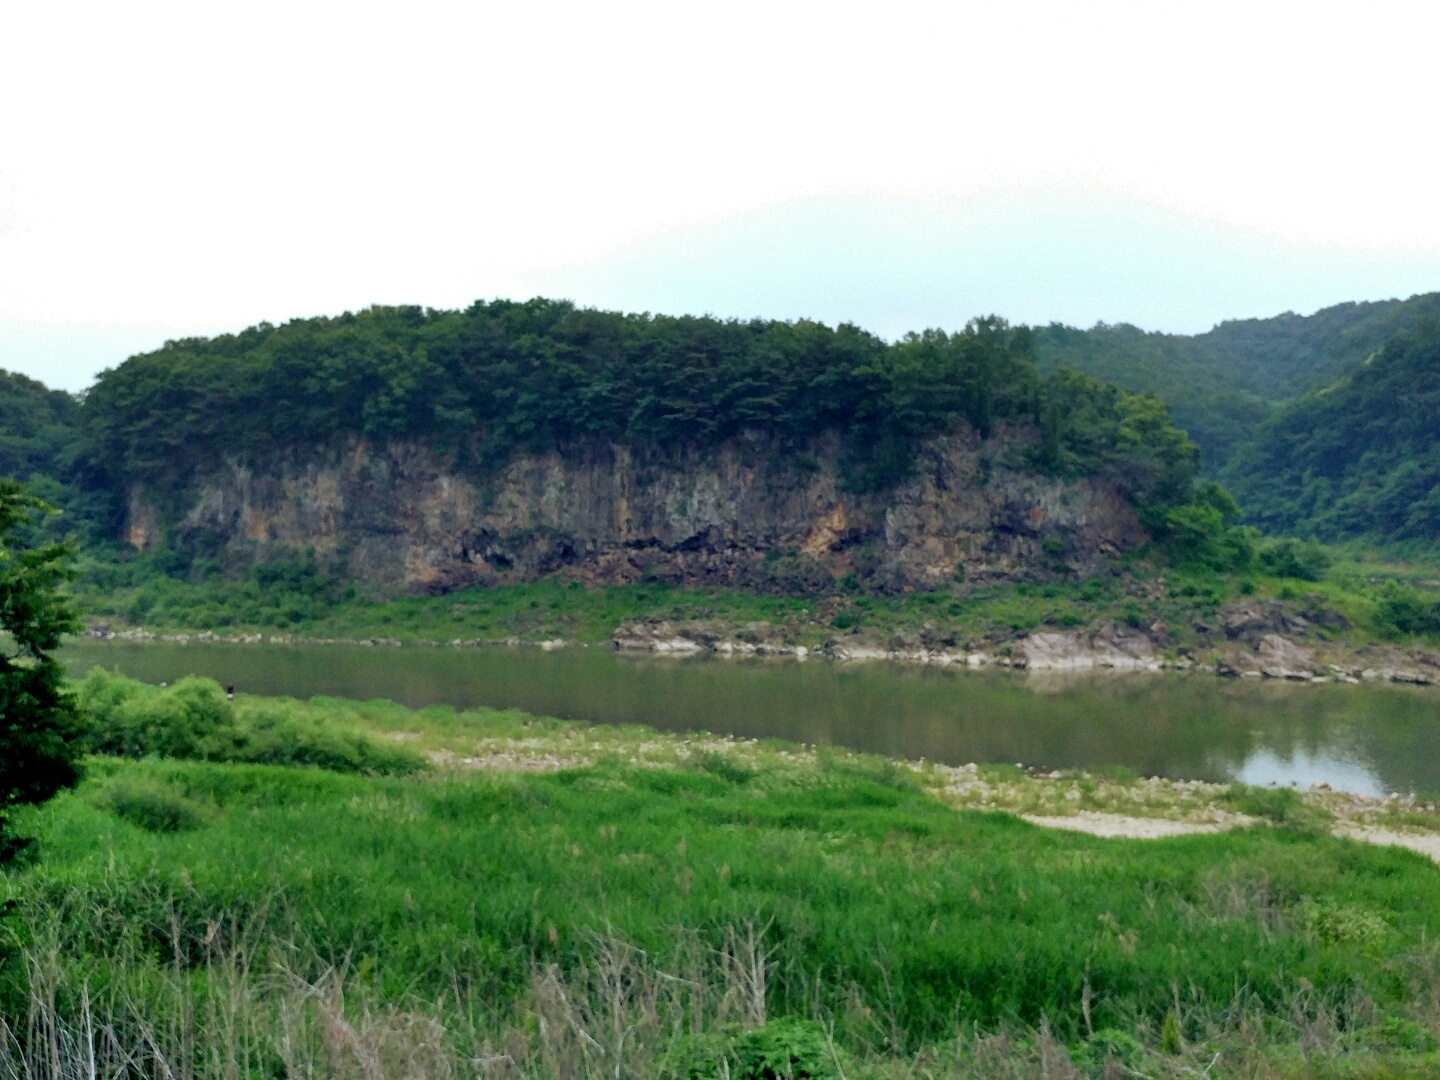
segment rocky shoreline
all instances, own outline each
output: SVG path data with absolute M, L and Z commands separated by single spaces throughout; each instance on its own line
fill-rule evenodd
M 1440 653 L 1373 642 L 1355 648 L 1339 642 L 1308 640 L 1292 631 L 1292 635 L 1276 632 L 1274 615 L 1251 608 L 1228 613 L 1223 623 L 1226 638 L 1216 649 L 1178 652 L 1157 648 L 1156 635 L 1119 624 L 1069 630 L 1047 630 L 976 649 L 923 632 L 898 632 L 885 641 L 857 635 L 833 636 L 814 644 L 798 644 L 767 622 L 738 627 L 650 618 L 624 622 L 600 646 L 622 651 L 674 656 L 768 657 L 853 663 L 875 661 L 927 664 L 970 669 L 1005 668 L 1035 672 L 1138 672 L 1199 671 L 1223 677 L 1321 683 L 1388 682 L 1423 686 L 1440 685 Z M 113 629 L 102 621 L 86 629 L 87 639 L 185 644 L 253 644 L 452 647 L 529 646 L 547 650 L 587 646 L 560 638 L 532 641 L 514 637 L 498 639 L 403 640 L 391 637 L 339 638 L 260 633 L 225 634 L 212 631 L 161 632 L 139 628 Z
M 1345 682 L 1380 681 L 1424 685 L 1440 685 L 1440 655 L 1373 645 L 1357 650 L 1339 648 L 1319 649 L 1277 634 L 1264 634 L 1254 647 L 1242 642 L 1213 657 L 1168 656 L 1154 650 L 1146 636 L 1112 628 L 1098 631 L 1045 632 L 1028 635 L 1007 648 L 991 651 L 914 647 L 902 642 L 892 647 L 828 640 L 815 648 L 718 637 L 693 627 L 676 626 L 662 620 L 624 625 L 608 641 L 616 649 L 678 655 L 709 653 L 730 656 L 788 656 L 800 659 L 813 657 L 846 662 L 881 661 L 923 663 L 970 668 L 1001 667 L 1033 671 L 1074 672 L 1097 671 L 1131 672 L 1204 671 L 1223 677 L 1280 679 L 1307 682 Z

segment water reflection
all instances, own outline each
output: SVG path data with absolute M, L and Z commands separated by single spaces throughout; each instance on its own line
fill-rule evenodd
M 1250 784 L 1288 786 L 1307 788 L 1323 783 L 1337 789 L 1372 796 L 1387 794 L 1380 780 L 1367 764 L 1355 758 L 1329 752 L 1311 753 L 1302 749 L 1285 759 L 1268 749 L 1262 749 L 1253 753 L 1242 765 L 1236 774 L 1237 779 Z
M 671 731 L 709 730 L 747 737 L 773 737 L 946 762 L 1020 762 L 1052 769 L 1120 764 L 1150 776 L 1332 784 L 1333 788 L 1371 793 L 1440 789 L 1440 692 L 1418 687 L 1317 685 L 1219 680 L 1207 675 L 1084 675 L 1029 677 L 1007 672 L 971 672 L 898 665 L 625 656 L 600 648 L 562 650 L 249 646 L 81 643 L 67 647 L 63 659 L 79 674 L 97 662 L 149 681 L 169 681 L 188 673 L 206 674 L 254 693 L 390 698 L 414 707 L 488 705 L 606 723 L 639 723 Z

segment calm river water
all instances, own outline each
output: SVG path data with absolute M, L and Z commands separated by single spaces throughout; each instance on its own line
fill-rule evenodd
M 1440 690 L 1386 685 L 1311 685 L 1252 680 L 1222 680 L 1203 674 L 1034 676 L 1004 671 L 971 672 L 901 665 L 634 656 L 599 648 L 405 648 L 80 642 L 67 646 L 62 658 L 77 676 L 97 663 L 149 682 L 172 681 L 187 674 L 207 675 L 255 694 L 391 699 L 413 707 L 482 705 L 606 723 L 638 723 L 669 731 L 705 731 L 849 747 L 890 755 L 949 763 L 1010 762 L 1049 769 L 1121 764 L 1144 775 L 1336 787 L 1365 794 L 1440 790 Z

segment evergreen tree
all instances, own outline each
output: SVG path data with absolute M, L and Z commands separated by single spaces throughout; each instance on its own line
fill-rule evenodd
M 64 634 L 79 630 L 78 617 L 58 587 L 70 577 L 73 551 L 69 543 L 53 543 L 31 548 L 21 547 L 16 534 L 53 510 L 24 492 L 14 481 L 0 481 L 0 628 L 9 639 L 0 651 L 0 862 L 8 861 L 23 844 L 9 829 L 8 815 L 18 805 L 40 803 L 79 781 L 81 720 L 65 687 L 62 668 L 54 656 Z

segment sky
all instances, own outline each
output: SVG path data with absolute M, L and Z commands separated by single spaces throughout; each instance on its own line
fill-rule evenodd
M 1440 200 L 1435 199 L 1433 42 L 1440 38 L 1440 6 L 1433 3 L 928 3 L 310 3 L 61 3 L 0 5 L 0 365 L 78 392 L 101 370 L 172 338 L 390 303 L 459 308 L 478 298 L 554 295 L 602 308 L 852 321 L 889 337 L 994 312 L 1018 322 L 1132 322 L 1147 329 L 1196 333 L 1221 320 L 1440 290 Z

